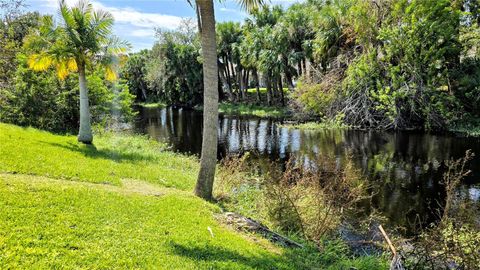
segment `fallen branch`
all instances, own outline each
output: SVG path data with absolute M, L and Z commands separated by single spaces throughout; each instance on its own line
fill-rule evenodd
M 405 268 L 403 266 L 401 256 L 399 256 L 396 250 L 387 234 L 383 228 L 382 225 L 379 225 L 379 229 L 383 236 L 387 242 L 390 249 L 393 255 L 393 257 L 390 266 L 390 270 L 405 270 Z
M 275 243 L 279 243 L 283 245 L 282 246 L 303 248 L 304 246 L 288 238 L 270 230 L 269 228 L 258 222 L 249 218 L 243 216 L 239 214 L 231 212 L 226 212 L 224 215 L 224 219 L 227 224 L 232 225 L 238 230 L 243 230 L 245 231 L 258 233 Z

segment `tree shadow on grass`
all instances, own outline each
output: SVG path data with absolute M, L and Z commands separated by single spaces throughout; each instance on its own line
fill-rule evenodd
M 246 256 L 230 250 L 220 248 L 216 246 L 205 246 L 201 247 L 197 246 L 187 246 L 175 243 L 172 243 L 171 246 L 174 253 L 180 256 L 186 257 L 197 262 L 208 262 L 213 263 L 217 262 L 232 263 L 238 264 L 244 267 L 248 267 L 256 269 L 271 269 L 286 268 L 280 266 L 283 261 L 276 257 L 270 255 L 258 256 Z
M 354 262 L 353 258 L 342 250 L 319 251 L 318 249 L 312 246 L 306 246 L 303 248 L 285 248 L 281 254 L 275 255 L 266 253 L 259 255 L 242 255 L 237 252 L 211 245 L 201 246 L 187 246 L 175 243 L 170 243 L 171 247 L 174 253 L 180 256 L 186 257 L 199 263 L 203 262 L 213 264 L 217 263 L 223 266 L 222 263 L 235 263 L 240 267 L 256 269 L 346 269 L 355 269 L 376 270 L 385 269 L 386 264 L 381 263 L 379 260 L 366 260 L 362 262 Z
M 130 162 L 135 163 L 144 161 L 151 162 L 156 161 L 156 158 L 152 156 L 139 153 L 126 153 L 115 150 L 109 149 L 104 149 L 98 150 L 93 144 L 89 144 L 80 146 L 76 144 L 69 142 L 67 144 L 63 144 L 50 142 L 40 141 L 40 143 L 47 144 L 51 146 L 62 148 L 66 150 L 74 152 L 78 152 L 85 156 L 85 157 L 97 159 L 106 159 L 118 162 Z

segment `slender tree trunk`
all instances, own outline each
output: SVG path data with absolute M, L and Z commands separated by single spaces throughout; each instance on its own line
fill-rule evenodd
M 201 25 L 199 27 L 201 35 L 201 39 L 203 62 L 204 90 L 203 132 L 201 158 L 200 165 L 200 169 L 194 193 L 198 196 L 207 200 L 212 200 L 213 185 L 217 158 L 217 139 L 218 117 L 218 73 L 216 43 L 215 21 L 213 0 L 197 0 L 196 3 L 199 9 L 199 13 Z
M 237 78 L 236 70 L 234 66 L 233 61 L 231 54 L 229 54 L 229 60 L 231 72 L 232 80 L 232 89 L 238 90 L 238 85 L 236 84 Z M 235 91 L 235 99 L 239 98 L 238 97 L 238 93 L 239 92 Z
M 232 99 L 232 95 L 231 90 L 228 85 L 228 82 L 225 75 L 226 73 L 225 69 L 220 67 L 222 66 L 219 64 L 219 69 L 224 69 L 223 70 L 219 70 L 219 76 L 221 83 L 221 87 L 223 91 L 227 93 L 228 99 L 230 102 Z
M 271 82 L 271 78 L 270 74 L 267 74 L 266 76 L 266 80 L 267 96 L 267 104 L 270 106 L 272 103 L 272 95 Z
M 288 89 L 289 89 L 289 92 L 293 92 L 294 91 L 294 87 L 292 79 L 292 74 L 291 76 L 290 72 L 286 72 L 285 75 L 286 80 Z
M 277 77 L 276 76 L 272 76 L 273 92 L 273 97 L 275 98 L 279 96 L 278 89 L 278 80 L 276 80 Z
M 222 94 L 227 93 L 228 99 L 230 102 L 232 98 L 231 88 L 230 90 L 229 85 L 226 75 L 227 77 L 227 73 L 225 64 L 224 64 L 219 61 L 217 61 L 219 73 L 219 77 L 221 84 L 220 88 L 223 92 L 224 93 Z M 220 98 L 221 101 L 223 96 L 224 98 L 224 96 L 223 94 Z
M 257 101 L 260 102 L 261 102 L 260 89 L 260 84 L 259 80 L 258 71 L 256 68 L 254 71 L 254 74 L 256 85 Z
M 141 82 L 140 85 L 141 85 L 141 89 L 143 98 L 143 101 L 147 102 L 145 101 L 147 101 L 147 97 L 146 88 L 143 82 Z
M 228 89 L 230 96 L 230 101 L 233 101 L 232 85 L 231 78 L 230 70 L 228 61 L 226 56 L 224 56 L 224 62 L 226 73 L 227 80 L 228 84 Z
M 89 107 L 88 92 L 85 71 L 85 64 L 80 64 L 78 68 L 79 83 L 80 91 L 80 124 L 78 137 L 78 141 L 87 144 L 91 144 L 93 140 L 93 136 L 91 126 L 90 112 Z
M 244 85 L 244 75 L 243 68 L 239 65 L 237 65 L 238 70 L 237 73 L 237 82 L 239 86 L 239 93 L 242 100 L 246 99 L 245 98 Z
M 302 66 L 304 77 L 306 77 L 306 80 L 309 81 L 309 75 L 307 69 L 306 59 L 304 58 L 302 61 Z
M 247 97 L 248 98 L 249 81 L 249 79 L 250 70 L 249 69 L 245 69 L 245 81 L 244 85 L 245 87 L 244 91 L 245 89 L 245 94 Z
M 281 74 L 278 79 L 278 84 L 280 92 L 281 99 L 282 105 L 283 106 L 285 106 L 285 101 L 283 87 L 282 78 Z

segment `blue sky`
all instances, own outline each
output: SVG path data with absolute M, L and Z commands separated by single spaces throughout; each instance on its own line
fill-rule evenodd
M 137 51 L 146 48 L 151 48 L 155 40 L 154 33 L 154 28 L 158 27 L 166 29 L 175 29 L 183 18 L 195 18 L 195 13 L 192 7 L 184 0 L 91 0 L 95 8 L 100 8 L 111 12 L 115 18 L 114 33 L 122 38 L 129 41 L 132 46 L 132 51 Z M 216 0 L 216 17 L 217 21 L 241 21 L 248 15 L 238 6 L 237 2 L 230 0 L 225 0 L 220 3 Z M 43 14 L 57 14 L 58 6 L 58 0 L 27 0 L 28 10 L 41 12 Z M 280 4 L 286 7 L 300 0 L 273 0 L 269 4 Z M 74 4 L 78 0 L 67 0 L 67 4 Z

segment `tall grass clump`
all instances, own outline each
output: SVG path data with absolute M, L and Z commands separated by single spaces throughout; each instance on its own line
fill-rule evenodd
M 297 235 L 316 244 L 320 248 L 323 240 L 326 236 L 332 236 L 347 214 L 353 208 L 356 203 L 367 196 L 366 187 L 359 173 L 348 159 L 344 166 L 338 166 L 334 158 L 322 157 L 308 161 L 308 165 L 294 158 L 290 159 L 283 169 L 273 163 L 264 164 L 264 166 L 252 166 L 250 157 L 247 155 L 242 157 L 230 157 L 225 159 L 217 176 L 217 196 L 223 204 L 227 208 L 261 221 L 275 229 L 290 235 Z

